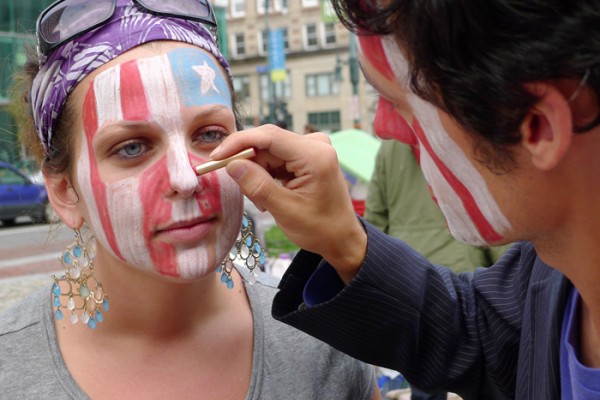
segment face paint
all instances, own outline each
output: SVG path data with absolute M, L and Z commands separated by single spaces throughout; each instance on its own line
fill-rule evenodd
M 387 137 L 405 142 L 416 150 L 420 166 L 437 202 L 445 216 L 451 233 L 458 239 L 474 245 L 484 245 L 500 241 L 511 226 L 490 192 L 484 179 L 457 143 L 453 141 L 441 124 L 437 109 L 408 90 L 404 89 L 413 115 L 410 133 L 406 128 L 406 122 L 400 123 L 401 116 L 397 113 L 389 101 L 385 100 L 378 105 L 377 118 L 390 119 L 386 122 L 375 122 L 375 129 L 381 129 Z M 393 37 L 366 36 L 359 39 L 362 54 L 378 73 L 385 77 L 393 76 L 394 86 L 408 87 L 408 63 Z
M 383 97 L 380 97 L 378 101 L 376 112 L 376 117 L 374 123 L 374 129 L 377 135 L 378 136 L 383 139 L 394 139 L 410 145 L 413 147 L 418 146 L 418 141 L 413 131 L 413 129 L 403 117 L 395 109 L 393 104 Z
M 111 67 L 97 76 L 90 87 L 85 100 L 83 113 L 85 133 L 78 162 L 78 179 L 90 216 L 90 223 L 100 243 L 121 260 L 139 269 L 158 272 L 163 275 L 193 279 L 210 273 L 226 255 L 235 240 L 241 222 L 242 198 L 238 188 L 223 169 L 197 177 L 192 167 L 206 160 L 191 153 L 187 149 L 187 135 L 181 112 L 187 107 L 196 108 L 218 104 L 231 108 L 230 92 L 222 74 L 208 54 L 198 49 L 183 48 L 175 50 L 161 56 L 131 61 Z M 167 138 L 168 146 L 162 157 L 142 171 L 116 180 L 102 179 L 93 146 L 96 134 L 107 122 L 136 121 L 150 121 L 156 123 Z

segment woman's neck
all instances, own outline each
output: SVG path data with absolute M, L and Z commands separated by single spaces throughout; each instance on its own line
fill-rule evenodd
M 240 276 L 235 271 L 231 274 L 235 282 L 235 290 L 228 290 L 220 281 L 220 274 L 210 273 L 204 277 L 195 281 L 184 281 L 145 272 L 117 262 L 109 256 L 99 253 L 95 261 L 95 276 L 102 284 L 109 299 L 110 307 L 99 329 L 116 333 L 120 332 L 129 335 L 155 335 L 161 337 L 168 335 L 179 335 L 194 329 L 203 322 L 213 320 L 223 314 L 235 314 L 236 309 L 248 309 L 249 305 Z

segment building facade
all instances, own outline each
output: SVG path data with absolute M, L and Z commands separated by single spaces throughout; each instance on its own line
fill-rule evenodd
M 285 121 L 288 129 L 303 134 L 305 125 L 310 124 L 318 131 L 332 132 L 344 129 L 357 128 L 370 132 L 377 98 L 375 93 L 358 71 L 355 40 L 342 24 L 333 19 L 328 1 L 324 4 L 319 0 L 228 0 L 217 4 L 226 6 L 226 28 L 220 30 L 220 35 L 226 35 L 228 42 L 228 56 L 234 76 L 236 94 L 246 115 L 246 124 L 250 126 L 266 122 L 277 123 Z M 282 30 L 286 73 L 283 81 L 270 82 L 268 32 L 277 29 Z
M 321 0 L 213 0 L 220 24 L 219 41 L 232 66 L 235 90 L 245 117 L 246 127 L 268 122 L 275 123 L 285 122 L 288 129 L 303 134 L 306 124 L 311 124 L 316 130 L 329 132 L 358 127 L 370 133 L 377 96 L 358 71 L 354 53 L 355 47 L 348 31 L 331 17 L 331 12 L 325 12 Z M 25 64 L 24 44 L 34 44 L 35 21 L 40 12 L 55 0 L 0 0 L 0 160 L 11 162 L 26 158 L 18 145 L 17 129 L 9 111 L 14 74 Z M 282 81 L 271 82 L 268 59 L 268 31 L 280 29 L 283 37 L 283 53 L 285 57 L 285 73 Z
M 9 112 L 10 100 L 14 73 L 22 67 L 25 62 L 24 44 L 29 43 L 34 43 L 35 22 L 40 12 L 54 0 L 0 0 L 0 7 L 0 161 L 14 162 L 22 156 L 17 139 L 17 131 L 14 121 Z

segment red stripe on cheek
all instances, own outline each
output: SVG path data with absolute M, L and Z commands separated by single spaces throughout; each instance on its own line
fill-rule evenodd
M 142 212 L 144 216 L 144 222 L 142 234 L 149 252 L 151 258 L 159 274 L 177 277 L 180 275 L 178 271 L 176 250 L 174 244 L 153 241 L 154 230 L 158 225 L 170 222 L 172 213 L 172 206 L 170 202 L 166 200 L 163 195 L 169 190 L 169 185 L 167 163 L 166 157 L 163 157 L 142 174 L 140 181 L 139 192 L 140 201 L 142 205 Z
M 201 213 L 204 215 L 211 215 L 215 213 L 222 212 L 221 194 L 221 186 L 217 172 L 212 172 L 207 174 L 202 175 L 199 179 L 200 189 L 197 198 Z M 188 152 L 188 157 L 193 165 L 198 165 L 208 160 L 194 155 Z
M 391 81 L 395 81 L 396 79 L 395 75 L 388 61 L 383 45 L 381 37 L 376 35 L 367 35 L 363 36 L 357 36 L 360 43 L 362 52 L 366 58 L 374 68 Z
M 98 120 L 96 106 L 95 90 L 92 83 L 85 98 L 83 108 L 83 118 L 84 128 L 87 140 L 88 151 L 90 166 L 90 178 L 92 190 L 95 198 L 100 220 L 106 237 L 110 246 L 117 257 L 124 260 L 118 248 L 108 209 L 107 192 L 105 183 L 101 180 L 100 175 L 92 146 L 94 136 L 98 128 Z
M 414 120 L 414 131 L 423 147 L 427 150 L 442 175 L 461 200 L 469 216 L 474 223 L 482 237 L 488 242 L 492 243 L 500 240 L 503 238 L 493 227 L 481 212 L 475 200 L 470 192 L 464 185 L 443 162 L 433 150 L 424 133 L 416 117 Z
M 376 113 L 376 117 L 374 121 L 374 130 L 378 136 L 384 139 L 394 139 L 413 146 L 419 144 L 412 128 L 407 122 L 402 115 L 397 112 L 391 102 L 380 96 L 377 106 Z
M 143 84 L 136 59 L 120 65 L 120 92 L 123 117 L 126 120 L 147 120 L 150 115 Z

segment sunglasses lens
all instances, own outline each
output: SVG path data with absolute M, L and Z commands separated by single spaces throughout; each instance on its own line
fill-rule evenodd
M 38 34 L 50 45 L 58 43 L 74 35 L 87 30 L 91 27 L 100 23 L 110 17 L 113 11 L 113 4 L 109 1 L 83 0 L 72 0 L 60 3 L 43 16 L 38 27 Z
M 210 23 L 216 23 L 213 19 L 215 15 L 211 15 L 211 9 L 207 1 L 203 0 L 138 0 L 145 7 L 150 10 L 160 13 L 175 15 L 183 17 L 200 19 Z

